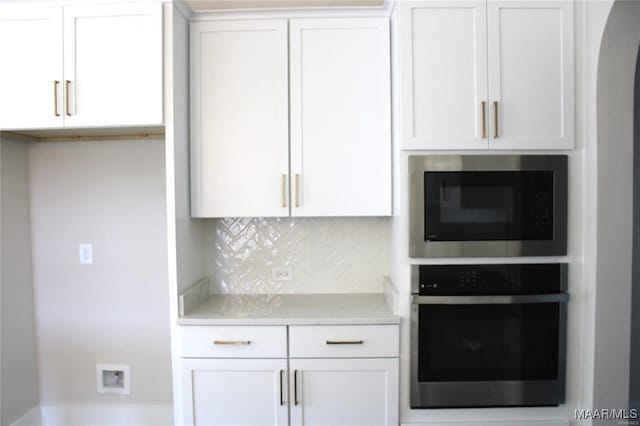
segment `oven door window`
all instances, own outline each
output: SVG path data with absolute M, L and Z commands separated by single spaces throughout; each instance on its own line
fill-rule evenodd
M 553 171 L 513 171 L 509 172 L 489 171 L 478 172 L 424 172 L 425 207 L 425 241 L 480 241 L 503 240 L 553 240 Z
M 556 303 L 535 304 L 483 305 L 419 305 L 418 382 L 459 381 L 530 380 L 548 380 L 557 378 L 558 370 L 560 305 Z

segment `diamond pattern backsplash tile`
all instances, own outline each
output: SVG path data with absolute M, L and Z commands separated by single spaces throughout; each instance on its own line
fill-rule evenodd
M 288 293 L 339 293 L 380 292 L 382 288 L 382 277 L 389 274 L 390 218 L 223 218 L 209 221 L 207 241 L 207 274 L 211 279 L 211 291 L 215 293 L 258 293 L 265 294 Z M 273 267 L 292 267 L 293 279 L 289 281 L 279 281 L 272 278 Z

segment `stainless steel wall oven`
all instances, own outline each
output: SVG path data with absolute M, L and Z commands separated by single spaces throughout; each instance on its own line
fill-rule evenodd
M 494 265 L 412 265 L 411 356 L 411 382 L 410 399 L 412 408 L 518 406 L 558 405 L 565 401 L 566 332 L 567 328 L 567 264 L 501 264 Z
M 410 257 L 543 256 L 566 255 L 567 239 L 567 159 L 566 155 L 526 156 L 502 155 L 430 155 L 409 157 Z

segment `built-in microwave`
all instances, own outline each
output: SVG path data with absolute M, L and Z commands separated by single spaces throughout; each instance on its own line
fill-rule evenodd
M 566 255 L 567 247 L 567 155 L 429 155 L 409 157 L 409 247 L 409 254 L 411 258 L 442 257 L 523 256 L 549 256 Z

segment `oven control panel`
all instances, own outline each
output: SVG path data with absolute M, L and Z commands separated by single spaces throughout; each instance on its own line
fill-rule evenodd
M 471 265 L 415 265 L 412 273 L 417 275 L 412 281 L 419 286 L 412 291 L 421 295 L 464 295 L 487 294 L 525 294 L 558 293 L 566 290 L 567 274 L 567 264 L 558 263 L 550 264 L 493 264 Z

